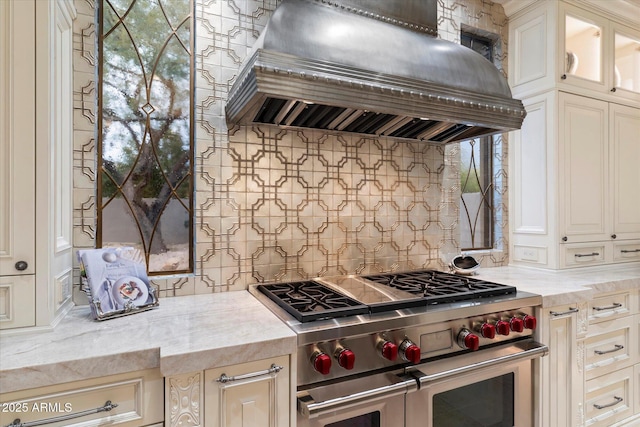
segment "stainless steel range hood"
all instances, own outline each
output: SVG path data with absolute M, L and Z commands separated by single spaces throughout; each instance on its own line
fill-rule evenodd
M 231 90 L 226 109 L 228 124 L 265 123 L 288 127 L 312 128 L 447 143 L 521 128 L 526 113 L 521 102 L 513 98 L 505 78 L 489 61 L 466 47 L 436 38 L 436 0 L 283 0 L 271 17 Z

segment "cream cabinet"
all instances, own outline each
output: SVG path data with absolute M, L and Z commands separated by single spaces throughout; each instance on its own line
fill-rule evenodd
M 640 262 L 640 122 L 640 14 L 640 6 L 631 4 L 621 6 L 620 2 L 594 2 L 570 0 L 514 1 L 504 2 L 510 21 L 509 80 L 514 96 L 523 100 L 527 113 L 521 130 L 513 132 L 510 138 L 509 165 L 510 263 L 556 269 L 634 262 Z
M 589 301 L 548 308 L 537 309 L 541 327 L 536 331 L 536 338 L 550 347 L 549 356 L 540 359 L 536 367 L 538 380 L 536 426 L 542 427 L 553 426 L 580 427 L 595 426 L 635 426 L 640 420 L 638 409 L 640 384 L 639 305 L 637 289 L 596 294 Z
M 165 412 L 165 425 L 169 427 L 185 426 L 230 427 L 286 427 L 291 425 L 291 400 L 294 393 L 291 387 L 293 382 L 289 355 L 275 358 L 228 366 L 187 374 L 167 377 L 165 383 Z
M 72 23 L 75 16 L 75 8 L 72 0 L 39 1 L 0 1 L 0 329 L 17 331 L 32 327 L 48 327 L 57 323 L 72 306 L 72 224 L 73 212 L 71 200 L 72 188 L 73 93 L 72 76 Z
M 516 97 L 529 96 L 556 88 L 589 96 L 602 97 L 612 102 L 640 102 L 640 34 L 638 30 L 640 21 L 640 8 L 636 5 L 629 5 L 627 10 L 621 2 L 594 2 L 570 0 L 510 0 L 516 11 L 510 17 L 509 81 Z M 510 12 L 514 8 L 509 6 L 505 8 Z
M 640 361 L 640 351 L 638 339 L 638 290 L 602 293 L 597 295 L 588 302 L 588 328 L 584 343 L 585 388 L 584 407 L 584 426 L 637 425 L 638 420 L 636 409 L 637 403 L 637 368 Z
M 511 179 L 510 183 L 511 245 L 511 261 L 515 264 L 524 264 L 556 269 L 640 261 L 640 169 L 637 164 L 640 157 L 640 109 L 556 90 L 552 90 L 523 100 L 527 113 L 522 129 L 514 134 L 510 154 Z
M 628 240 L 635 239 L 636 241 L 616 245 L 616 254 L 619 260 L 640 260 L 640 216 L 640 149 L 640 109 L 616 104 L 610 104 L 609 112 L 610 136 L 609 140 L 611 157 L 609 162 L 612 196 L 611 204 L 613 208 L 612 217 L 612 232 L 618 240 L 623 239 Z M 640 47 L 638 51 L 640 55 Z
M 562 242 L 589 242 L 607 240 L 611 234 L 608 167 L 609 147 L 609 119 L 607 102 L 561 92 L 558 100 L 559 104 L 558 143 L 559 213 L 560 221 L 559 233 Z M 604 254 L 599 249 L 574 252 L 565 263 L 586 259 L 604 261 Z
M 4 394 L 0 396 L 0 426 L 8 426 L 17 420 L 21 423 L 54 427 L 88 427 L 107 426 L 134 427 L 162 425 L 164 418 L 163 379 L 159 371 L 154 369 L 111 376 Z
M 539 383 L 536 396 L 538 412 L 536 416 L 536 425 L 540 427 L 547 426 L 572 426 L 576 425 L 583 408 L 584 385 L 583 380 L 583 365 L 580 351 L 587 326 L 586 311 L 586 303 L 579 304 L 575 303 L 551 308 L 542 308 L 537 312 L 541 327 L 537 331 L 537 339 L 548 346 L 550 350 L 549 355 L 540 359 L 536 367 L 539 371 L 537 376 Z
M 562 83 L 613 94 L 616 98 L 625 98 L 633 100 L 640 100 L 640 43 L 640 32 L 636 31 L 637 26 L 627 26 L 586 10 L 562 3 L 560 7 L 559 34 L 558 64 L 562 64 L 558 74 Z
M 0 2 L 0 233 L 0 329 L 35 326 L 35 198 L 26 196 L 35 192 L 35 130 L 33 124 L 35 116 L 35 84 L 35 43 L 33 27 L 21 23 L 33 21 L 35 17 L 35 2 Z M 21 163 L 20 158 L 29 160 Z

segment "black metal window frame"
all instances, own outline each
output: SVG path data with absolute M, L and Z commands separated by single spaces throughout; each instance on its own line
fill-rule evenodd
M 461 188 L 460 209 L 464 211 L 466 219 L 469 225 L 471 247 L 461 247 L 461 251 L 482 250 L 490 250 L 495 248 L 495 217 L 494 194 L 495 189 L 493 172 L 494 168 L 494 136 L 487 136 L 468 141 L 464 141 L 459 144 L 471 144 L 471 161 L 469 167 L 469 173 L 466 177 L 466 182 L 461 182 Z M 463 25 L 460 35 L 461 44 L 475 51 L 493 63 L 496 45 L 499 39 L 497 35 L 492 34 Z M 470 212 L 463 198 L 464 188 L 472 173 L 477 179 L 482 197 L 480 202 L 480 206 L 486 205 L 486 212 L 482 219 L 482 228 L 484 232 L 482 236 L 475 236 L 478 225 L 478 211 L 472 219 L 474 213 Z M 478 160 L 474 153 L 474 144 L 479 144 L 478 154 Z M 475 167 L 479 164 L 479 174 Z M 461 173 L 465 166 L 461 164 Z M 482 241 L 477 244 L 477 240 Z M 473 166 L 474 171 L 470 170 Z

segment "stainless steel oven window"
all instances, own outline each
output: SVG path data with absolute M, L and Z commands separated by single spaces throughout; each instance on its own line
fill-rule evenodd
M 433 427 L 511 427 L 515 425 L 514 414 L 514 373 L 503 375 L 443 392 L 433 396 Z
M 139 248 L 145 255 L 150 275 L 193 272 L 193 238 L 194 185 L 193 175 L 194 105 L 194 5 L 192 1 L 148 0 L 101 0 L 98 4 L 98 87 L 97 148 L 98 158 L 97 187 L 97 219 L 96 246 L 131 246 Z
M 501 165 L 493 163 L 499 161 L 494 152 L 494 147 L 501 144 L 502 138 L 498 137 L 488 136 L 460 142 L 460 184 L 461 188 L 460 209 L 460 246 L 461 250 L 493 249 L 496 238 L 494 234 L 496 218 L 496 194 L 494 182 L 494 171 L 499 170 Z M 461 32 L 461 44 L 480 54 L 492 63 L 495 56 L 495 46 L 499 36 L 466 27 Z
M 358 416 L 346 420 L 335 422 L 336 423 L 327 424 L 326 427 L 381 427 L 380 418 L 380 412 L 374 412 Z

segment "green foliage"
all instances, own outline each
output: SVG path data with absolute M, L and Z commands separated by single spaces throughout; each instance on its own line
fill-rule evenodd
M 480 184 L 477 176 L 474 170 L 473 172 L 470 169 L 462 170 L 460 172 L 461 193 L 476 193 L 481 192 Z

